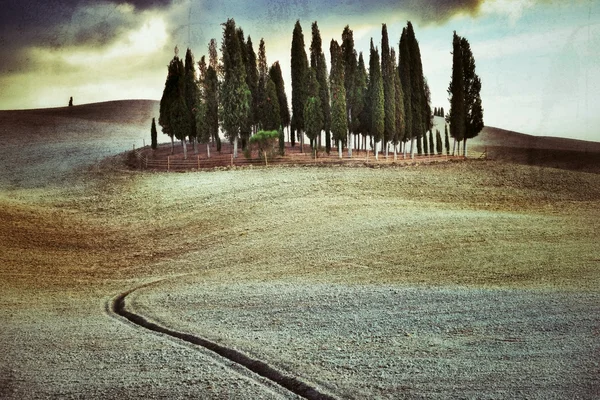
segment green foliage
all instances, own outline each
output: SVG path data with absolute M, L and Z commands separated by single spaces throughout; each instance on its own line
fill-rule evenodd
M 262 158 L 267 157 L 272 158 L 274 151 L 274 146 L 275 142 L 279 139 L 280 135 L 279 130 L 267 131 L 262 131 L 262 130 L 253 135 L 250 139 L 250 144 L 255 148 L 259 149 L 259 156 Z
M 291 70 L 292 92 L 292 129 L 301 133 L 304 129 L 304 107 L 306 103 L 307 93 L 306 89 L 308 76 L 308 61 L 305 49 L 304 36 L 302 32 L 302 28 L 299 21 L 297 21 L 293 32 L 291 51 Z
M 373 44 L 373 40 L 371 39 L 370 51 L 369 84 L 369 103 L 370 123 L 369 132 L 375 143 L 379 142 L 383 136 L 385 124 L 384 93 L 379 55 Z
M 284 156 L 285 154 L 285 139 L 284 132 L 282 127 L 281 126 L 278 132 L 279 135 L 278 136 L 279 152 L 280 156 Z
M 205 120 L 207 132 L 207 135 L 216 142 L 219 136 L 219 103 L 218 96 L 219 86 L 217 73 L 213 66 L 209 64 L 204 82 L 205 92 L 204 91 L 205 109 Z
M 160 103 L 159 120 L 163 132 L 172 138 L 175 136 L 174 128 L 171 122 L 171 111 L 174 103 L 179 101 L 184 96 L 183 92 L 184 82 L 184 67 L 182 62 L 176 55 L 171 61 L 168 67 L 168 73 Z
M 356 94 L 355 103 L 353 109 L 353 116 L 355 127 L 356 125 L 355 133 L 359 133 L 366 136 L 369 130 L 369 126 L 368 97 L 368 76 L 362 52 L 360 52 L 358 60 L 358 65 L 355 77 L 355 96 Z
M 332 100 L 332 105 L 331 116 L 332 114 L 331 129 L 333 138 L 336 142 L 345 140 L 347 135 L 348 126 L 347 125 L 347 115 L 346 96 L 344 84 L 344 69 L 341 49 L 338 43 L 333 39 L 330 44 L 331 62 L 332 64 L 330 77 L 330 81 Z
M 223 111 L 222 119 L 224 131 L 231 143 L 238 137 L 248 118 L 250 108 L 251 94 L 246 81 L 246 68 L 243 62 L 242 55 L 242 44 L 233 19 L 229 19 L 224 25 L 222 48 L 222 58 L 224 78 L 223 82 L 221 100 Z
M 450 150 L 449 137 L 448 126 L 449 125 L 445 124 L 445 144 L 446 154 L 449 155 L 450 155 Z
M 450 129 L 450 135 L 457 140 L 460 141 L 464 138 L 466 129 L 466 103 L 464 81 L 464 69 L 461 43 L 461 39 L 454 31 L 453 42 L 453 53 L 452 75 L 448 90 L 450 105 L 449 119 Z
M 285 90 L 285 86 L 280 65 L 279 62 L 275 62 L 271 67 L 269 73 L 270 77 L 274 82 L 276 87 L 279 104 L 280 115 L 281 125 L 284 127 L 290 126 L 290 119 L 291 121 L 288 105 L 287 95 Z
M 281 125 L 281 120 L 278 97 L 276 85 L 271 78 L 267 76 L 267 84 L 266 97 L 262 109 L 262 125 L 265 130 L 277 130 Z
M 257 61 L 256 54 L 253 48 L 253 44 L 250 36 L 248 36 L 246 43 L 246 82 L 251 93 L 251 99 L 249 114 L 249 121 L 251 125 L 258 125 L 258 76 Z
M 407 41 L 410 58 L 410 62 L 409 66 L 410 72 L 412 119 L 411 123 L 412 129 L 412 137 L 422 137 L 428 128 L 427 118 L 430 113 L 425 91 L 425 86 L 420 51 L 411 22 L 409 21 L 406 28 Z
M 341 48 L 344 67 L 344 86 L 346 94 L 347 111 L 348 119 L 348 127 L 351 133 L 357 133 L 359 129 L 359 120 L 358 115 L 360 114 L 362 106 L 358 91 L 360 90 L 358 84 L 359 84 L 357 74 L 359 73 L 358 68 L 357 54 L 355 48 L 353 32 L 347 25 L 342 32 L 342 43 Z
M 191 50 L 188 48 L 186 52 L 184 71 L 185 69 L 184 80 L 184 96 L 187 109 L 190 128 L 189 133 L 189 138 L 197 138 L 195 114 L 200 95 L 200 92 L 196 78 L 195 64 L 193 55 Z
M 157 131 L 156 127 L 155 118 L 152 119 L 151 128 L 151 147 L 152 149 L 156 149 L 157 147 Z
M 435 144 L 433 131 L 431 129 L 429 132 L 429 152 L 430 154 L 434 154 L 436 153 L 436 149 Z
M 384 145 L 393 140 L 396 135 L 396 99 L 394 77 L 395 73 L 392 56 L 389 43 L 387 28 L 386 24 L 382 24 L 382 41 L 381 68 L 384 96 L 384 128 L 382 138 Z
M 311 69 L 314 73 L 316 82 L 309 82 L 309 92 L 308 96 L 314 96 L 319 98 L 318 105 L 321 123 L 319 130 L 329 131 L 331 127 L 331 111 L 329 87 L 327 80 L 327 68 L 325 56 L 322 49 L 322 42 L 320 32 L 316 21 L 312 26 L 312 38 L 310 51 L 311 57 Z M 312 92 L 313 88 L 317 88 L 316 93 Z
M 395 87 L 395 117 L 396 121 L 395 126 L 395 133 L 393 138 L 393 142 L 395 145 L 405 140 L 406 130 L 405 123 L 404 100 L 404 95 L 400 77 L 396 64 L 395 55 L 393 48 L 391 51 L 392 56 L 394 85 Z
M 412 114 L 412 88 L 410 70 L 411 61 L 408 43 L 408 36 L 406 28 L 404 28 L 401 36 L 399 48 L 400 52 L 399 57 L 399 64 L 398 71 L 400 78 L 403 91 L 404 119 L 404 141 L 410 141 L 413 137 Z
M 443 153 L 443 146 L 441 134 L 439 130 L 437 128 L 436 131 L 436 144 L 437 154 L 440 155 Z

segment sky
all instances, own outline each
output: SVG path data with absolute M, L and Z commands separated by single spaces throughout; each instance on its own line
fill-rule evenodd
M 222 24 L 230 17 L 251 37 L 256 51 L 261 37 L 265 40 L 268 63 L 280 62 L 290 103 L 290 49 L 294 23 L 299 20 L 303 29 L 307 51 L 311 40 L 311 24 L 316 20 L 322 35 L 324 51 L 329 61 L 329 43 L 333 38 L 341 43 L 341 34 L 346 24 L 353 30 L 356 50 L 363 52 L 367 66 L 370 39 L 380 48 L 382 23 L 387 25 L 390 43 L 397 48 L 402 28 L 411 20 L 420 46 L 424 73 L 432 92 L 432 107 L 449 108 L 447 89 L 451 74 L 453 31 L 469 40 L 476 63 L 476 71 L 482 81 L 482 100 L 486 125 L 542 136 L 554 136 L 600 141 L 600 0 L 559 1 L 555 0 L 386 0 L 379 1 L 334 0 L 232 0 L 2 0 L 0 17 L 0 109 L 22 109 L 66 106 L 71 95 L 77 104 L 123 99 L 160 99 L 164 86 L 168 64 L 177 45 L 182 57 L 189 46 L 197 59 L 208 52 L 208 41 L 214 37 L 221 44 Z

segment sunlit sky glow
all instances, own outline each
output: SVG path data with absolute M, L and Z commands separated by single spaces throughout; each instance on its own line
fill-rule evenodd
M 340 40 L 345 24 L 354 30 L 356 50 L 362 51 L 368 64 L 369 40 L 373 37 L 375 44 L 380 46 L 382 22 L 387 24 L 391 43 L 397 47 L 401 31 L 407 20 L 412 20 L 420 44 L 424 72 L 432 91 L 432 107 L 449 108 L 446 91 L 451 73 L 451 43 L 453 30 L 470 41 L 482 82 L 482 95 L 486 125 L 539 135 L 558 136 L 600 141 L 600 6 L 600 0 L 565 2 L 546 0 L 386 0 L 371 2 L 348 0 L 341 2 L 330 0 L 257 0 L 253 1 L 127 0 L 88 1 L 84 0 L 7 0 L 0 16 L 0 109 L 14 109 L 64 106 L 72 95 L 76 104 L 121 99 L 160 99 L 166 75 L 166 67 L 177 44 L 183 53 L 190 46 L 197 60 L 207 52 L 208 41 L 213 37 L 221 41 L 222 23 L 232 17 L 252 39 L 257 52 L 261 36 L 265 38 L 268 62 L 280 61 L 288 93 L 291 87 L 289 67 L 291 37 L 295 20 L 300 19 L 308 51 L 312 21 L 318 21 L 327 59 L 330 39 Z

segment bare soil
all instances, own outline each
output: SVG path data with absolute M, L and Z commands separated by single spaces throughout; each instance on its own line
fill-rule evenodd
M 342 398 L 594 398 L 600 390 L 598 355 L 600 351 L 600 253 L 596 242 L 600 224 L 600 174 L 488 160 L 402 166 L 379 169 L 334 166 L 326 168 L 282 167 L 181 173 L 131 171 L 124 167 L 125 156 L 116 156 L 149 135 L 150 120 L 156 112 L 156 102 L 120 102 L 69 109 L 0 112 L 0 190 L 0 399 L 66 398 L 295 398 L 292 394 L 207 351 L 133 325 L 111 313 L 106 305 L 119 293 L 162 278 L 165 282 L 135 292 L 129 302 L 133 310 L 177 330 L 204 336 L 254 356 Z

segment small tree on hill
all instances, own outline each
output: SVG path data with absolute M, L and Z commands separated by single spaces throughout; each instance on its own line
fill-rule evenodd
M 156 127 L 155 118 L 152 119 L 151 130 L 151 147 L 152 149 L 156 149 L 157 147 L 157 131 Z

